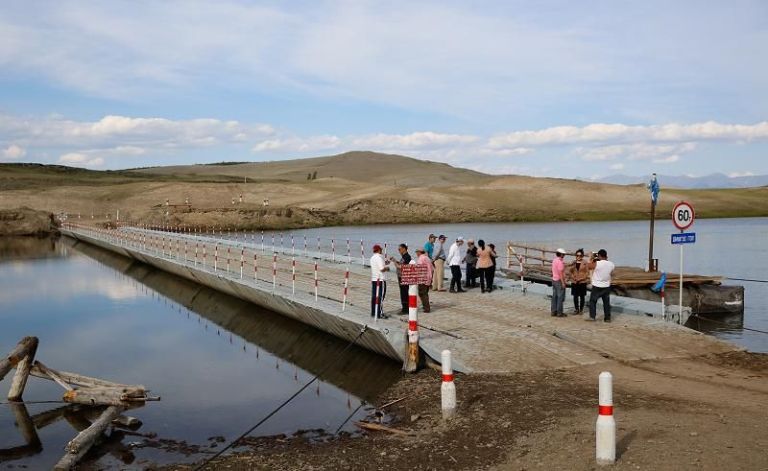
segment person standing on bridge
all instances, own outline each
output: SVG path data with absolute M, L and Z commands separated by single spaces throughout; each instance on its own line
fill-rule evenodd
M 412 258 L 408 251 L 408 247 L 404 242 L 398 245 L 398 251 L 401 256 L 401 260 L 398 261 L 393 257 L 389 258 L 396 265 L 401 304 L 401 314 L 408 314 L 409 302 L 409 295 L 408 290 L 409 286 L 401 284 L 402 278 L 402 266 L 410 263 Z
M 446 253 L 445 248 L 446 236 L 441 234 L 438 239 L 437 244 L 434 246 L 432 259 L 434 263 L 435 270 L 433 276 L 433 280 L 432 287 L 433 291 L 445 291 L 444 284 L 444 270 L 446 259 Z
M 386 284 L 387 272 L 390 271 L 389 262 L 382 256 L 382 247 L 376 243 L 373 247 L 373 256 L 370 258 L 372 294 L 371 299 L 371 317 L 386 318 L 383 313 L 383 303 L 386 293 Z
M 436 239 L 435 235 L 431 233 L 428 237 L 428 241 L 424 244 L 424 251 L 429 258 L 432 259 L 433 255 L 434 247 Z
M 600 249 L 597 254 L 589 253 L 589 269 L 593 270 L 591 280 L 592 288 L 589 303 L 589 317 L 587 320 L 596 321 L 596 307 L 598 299 L 602 299 L 604 312 L 604 322 L 608 323 L 611 322 L 611 312 L 610 297 L 612 274 L 615 268 L 614 263 L 607 260 L 607 251 L 604 249 Z
M 566 255 L 566 251 L 562 248 L 558 248 L 555 253 L 555 257 L 552 262 L 552 288 L 551 315 L 557 317 L 565 317 L 563 310 L 564 299 L 566 291 L 566 286 L 564 256 Z
M 461 265 L 464 261 L 465 257 L 462 252 L 461 248 L 464 243 L 463 237 L 458 237 L 455 243 L 452 244 L 449 250 L 448 257 L 448 261 L 451 271 L 451 275 L 452 275 L 449 292 L 456 293 L 465 292 L 461 286 L 462 273 L 461 270 Z
M 474 239 L 468 239 L 465 260 L 466 271 L 465 288 L 477 288 L 477 276 L 483 276 L 478 273 L 476 266 L 478 259 L 477 254 L 478 250 L 474 243 Z
M 581 248 L 575 252 L 575 261 L 569 266 L 568 277 L 571 282 L 571 294 L 573 298 L 575 310 L 575 314 L 582 314 L 584 308 L 587 288 L 587 284 L 589 280 L 589 270 L 587 262 L 584 259 L 584 250 Z
M 417 248 L 415 252 L 417 256 L 416 264 L 421 265 L 426 265 L 428 271 L 427 284 L 418 284 L 418 294 L 421 301 L 424 313 L 429 313 L 431 309 L 429 297 L 429 292 L 434 271 L 434 269 L 431 258 L 427 256 L 425 248 Z
M 493 250 L 485 244 L 483 239 L 478 240 L 477 259 L 476 267 L 478 276 L 480 280 L 481 293 L 489 293 L 492 291 L 493 275 L 493 262 L 492 258 Z

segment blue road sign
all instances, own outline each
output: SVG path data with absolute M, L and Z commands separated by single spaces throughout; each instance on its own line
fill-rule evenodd
M 671 244 L 687 244 L 696 242 L 696 233 L 691 232 L 687 233 L 677 233 L 671 235 Z

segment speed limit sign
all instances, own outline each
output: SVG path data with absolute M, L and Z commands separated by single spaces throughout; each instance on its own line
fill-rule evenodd
M 683 231 L 689 228 L 693 224 L 695 217 L 695 213 L 692 205 L 686 202 L 679 202 L 674 207 L 672 214 L 672 219 L 673 223 L 679 230 Z

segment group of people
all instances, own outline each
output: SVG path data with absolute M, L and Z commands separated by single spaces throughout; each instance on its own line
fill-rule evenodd
M 575 260 L 566 266 L 564 259 L 567 254 L 564 249 L 558 248 L 552 263 L 553 292 L 551 306 L 551 316 L 566 317 L 563 310 L 567 282 L 571 282 L 571 293 L 576 314 L 582 314 L 585 306 L 585 301 L 588 283 L 592 285 L 589 303 L 589 317 L 585 320 L 594 321 L 597 315 L 596 310 L 598 300 L 602 300 L 604 311 L 604 322 L 611 322 L 610 288 L 612 274 L 616 266 L 608 258 L 607 251 L 601 248 L 597 253 L 589 252 L 588 257 L 584 260 L 584 249 L 578 249 L 574 254 Z
M 415 249 L 415 259 L 410 255 L 408 246 L 404 243 L 399 244 L 398 249 L 400 260 L 393 257 L 386 259 L 382 253 L 382 248 L 379 244 L 373 245 L 373 254 L 370 260 L 371 270 L 371 317 L 386 317 L 383 313 L 383 300 L 386 295 L 386 285 L 387 273 L 391 271 L 391 266 L 395 267 L 400 282 L 403 266 L 412 263 L 426 266 L 427 275 L 418 286 L 418 295 L 425 313 L 429 313 L 431 309 L 429 291 L 445 292 L 444 275 L 446 263 L 450 268 L 451 278 L 449 292 L 454 293 L 464 292 L 468 289 L 477 287 L 479 282 L 482 294 L 493 292 L 497 257 L 494 244 L 486 244 L 484 240 L 478 240 L 476 245 L 473 239 L 466 240 L 466 250 L 464 237 L 457 237 L 451 245 L 446 247 L 447 237 L 444 235 L 436 236 L 430 233 L 424 246 Z M 409 305 L 408 285 L 399 284 L 402 314 L 407 314 Z M 466 279 L 462 289 L 462 265 L 465 265 Z

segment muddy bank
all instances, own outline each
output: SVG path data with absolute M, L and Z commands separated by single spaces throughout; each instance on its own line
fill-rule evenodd
M 52 213 L 44 211 L 35 210 L 25 207 L 20 208 L 0 210 L 0 236 L 16 236 L 39 235 L 47 235 L 57 232 L 58 228 Z
M 233 454 L 220 459 L 205 469 L 386 469 L 395 467 L 401 469 L 594 469 L 594 421 L 596 416 L 597 374 L 604 369 L 611 370 L 615 379 L 614 397 L 618 426 L 617 469 L 765 469 L 768 465 L 768 428 L 763 405 L 768 398 L 768 356 L 741 352 L 699 358 L 602 365 L 559 371 L 521 373 L 503 376 L 493 375 L 459 376 L 456 381 L 459 401 L 458 418 L 444 423 L 440 413 L 440 375 L 429 370 L 405 377 L 378 399 L 380 405 L 395 399 L 406 398 L 387 409 L 395 418 L 389 425 L 406 435 L 370 431 L 362 439 L 343 436 L 318 441 L 316 436 L 281 437 L 250 439 Z M 164 469 L 191 469 L 186 464 Z

